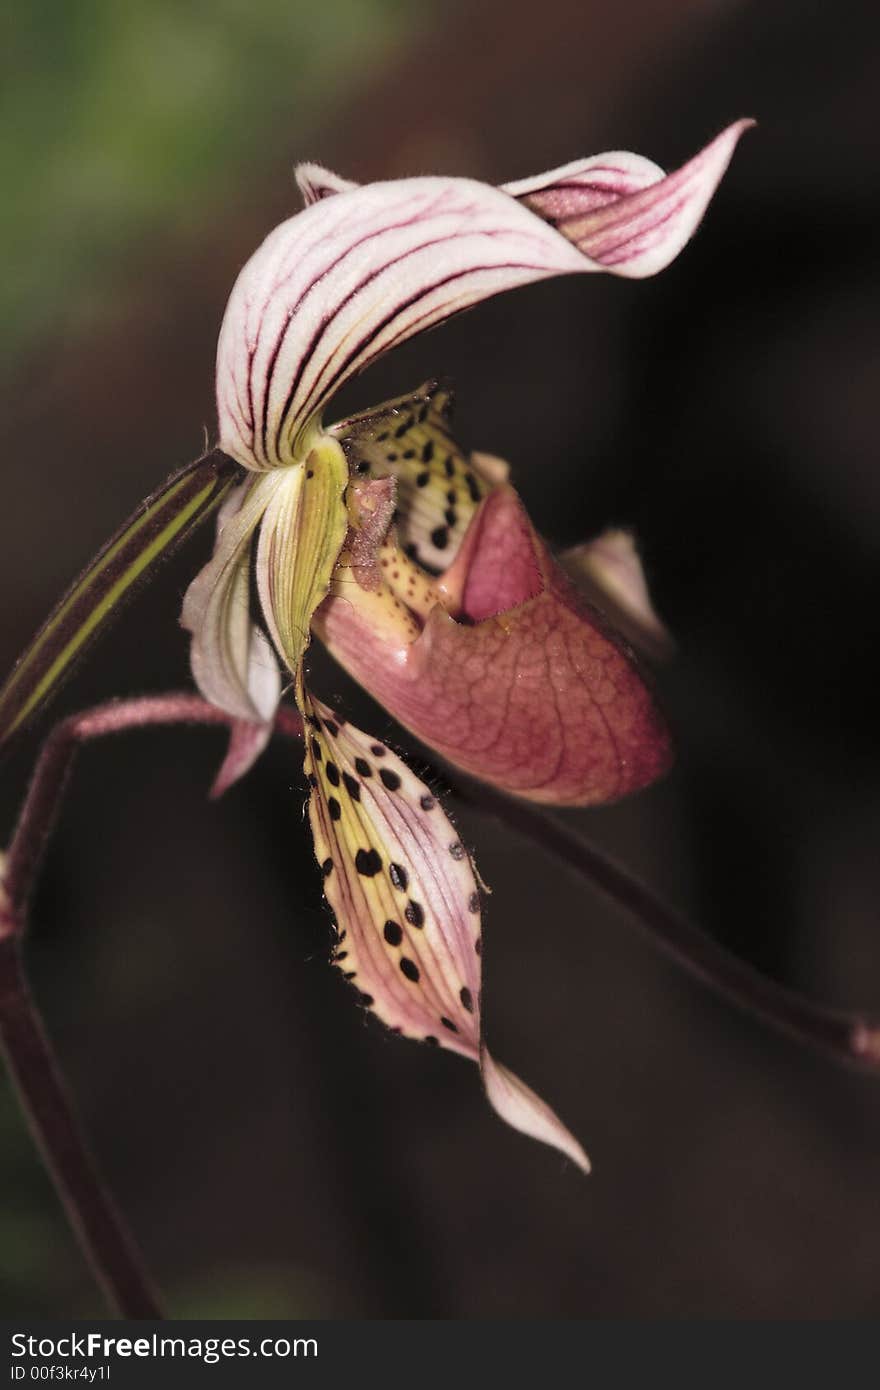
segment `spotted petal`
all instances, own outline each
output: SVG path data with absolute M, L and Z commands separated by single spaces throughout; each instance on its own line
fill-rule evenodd
M 605 270 L 624 275 L 651 275 L 675 256 L 697 225 L 744 126 L 739 122 L 681 171 L 651 186 L 563 221 L 558 230 L 514 195 L 467 179 L 424 177 L 347 188 L 319 198 L 272 232 L 241 272 L 230 299 L 218 344 L 217 385 L 221 447 L 245 466 L 261 471 L 303 456 L 303 432 L 343 383 L 399 342 L 494 294 L 551 276 Z M 312 170 L 306 180 L 308 195 L 329 191 Z
M 309 813 L 316 852 L 336 926 L 335 962 L 359 992 L 361 1002 L 397 1033 L 456 1051 L 480 1065 L 488 1097 L 499 1114 L 516 1128 L 561 1150 L 586 1171 L 589 1165 L 582 1148 L 543 1101 L 490 1057 L 481 1038 L 481 920 L 479 891 L 469 856 L 433 792 L 389 749 L 342 720 L 328 708 L 304 696 L 307 730 L 305 765 L 311 787 Z
M 491 488 L 476 465 L 464 455 L 449 431 L 453 395 L 448 385 L 430 380 L 413 392 L 335 424 L 329 432 L 342 443 L 354 473 L 368 471 L 373 478 L 392 477 L 397 481 L 396 503 L 397 533 L 404 552 L 421 566 L 436 573 L 446 568 L 457 552 L 477 505 Z

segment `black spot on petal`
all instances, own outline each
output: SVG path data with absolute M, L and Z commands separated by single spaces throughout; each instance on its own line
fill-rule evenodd
M 416 485 L 421 488 L 426 487 L 430 479 L 430 473 L 428 470 L 424 470 L 416 476 Z
M 412 982 L 418 982 L 420 978 L 420 972 L 418 967 L 415 962 L 406 957 L 401 957 L 399 964 L 400 969 L 404 976 Z
M 361 778 L 369 778 L 372 774 L 372 769 L 367 761 L 360 757 L 356 757 L 355 762 L 355 768 Z
M 460 841 L 455 841 L 449 845 L 449 852 L 454 860 L 459 861 L 465 857 L 465 850 Z
M 379 773 L 380 779 L 388 790 L 393 791 L 397 791 L 401 784 L 401 780 L 398 774 L 390 769 L 382 768 Z
M 421 456 L 422 462 L 428 463 L 432 460 L 434 453 L 434 442 L 430 440 L 422 447 Z
M 328 808 L 330 816 L 333 821 L 339 821 L 341 814 L 341 808 L 337 799 L 332 796 L 328 798 Z
M 367 877 L 371 877 L 378 873 L 382 866 L 381 858 L 376 850 L 372 848 L 368 850 L 362 848 L 357 851 L 355 859 L 355 866 L 359 874 Z
M 468 903 L 468 910 L 472 913 L 478 913 L 480 908 L 480 901 L 478 892 L 474 891 L 470 896 Z
M 454 528 L 457 522 L 457 514 L 453 507 L 450 507 L 444 511 L 444 517 L 449 527 Z
M 471 499 L 475 504 L 481 502 L 481 492 L 474 475 L 470 472 L 465 473 L 465 480 Z
M 439 1046 L 439 1041 L 437 1037 L 433 1035 L 428 1035 L 424 1037 L 423 1041 L 427 1044 L 435 1046 Z
M 394 887 L 401 892 L 405 892 L 408 886 L 408 875 L 406 870 L 403 866 L 392 862 L 389 866 L 389 876 Z
M 400 438 L 410 430 L 414 423 L 414 417 L 410 414 L 398 425 L 394 432 L 396 438 Z
M 459 1030 L 456 1024 L 451 1020 L 444 1016 L 440 1018 L 441 1024 L 450 1031 L 458 1034 Z
M 316 776 L 312 771 L 308 775 L 308 780 L 310 787 L 317 788 L 318 784 L 318 780 Z
M 360 786 L 357 780 L 347 772 L 343 772 L 342 777 L 345 787 L 352 799 L 355 801 L 360 801 Z
M 396 921 L 389 919 L 384 923 L 383 934 L 385 939 L 391 946 L 396 947 L 400 945 L 403 938 L 403 931 L 400 925 Z
M 371 746 L 370 750 L 375 757 L 385 757 L 387 750 L 382 744 L 375 743 Z
M 319 743 L 315 739 L 311 739 L 311 750 L 313 758 L 316 762 L 320 762 L 322 759 L 322 751 Z
M 425 919 L 424 912 L 422 905 L 411 899 L 407 904 L 405 911 L 405 916 L 408 922 L 413 926 L 419 928 L 423 928 Z
M 404 460 L 412 460 L 415 456 L 415 450 L 410 448 L 405 450 L 402 456 Z
M 326 765 L 326 771 L 327 779 L 333 787 L 338 787 L 340 783 L 340 775 L 337 766 L 332 762 L 328 761 Z
M 373 996 L 363 991 L 360 995 L 360 1002 L 363 1006 L 368 1008 L 372 1006 L 374 1002 Z
M 333 869 L 333 859 L 330 857 L 324 859 L 321 865 L 321 870 L 322 874 L 325 878 L 329 876 Z
M 470 990 L 466 987 L 462 987 L 459 996 L 462 1005 L 467 1012 L 473 1013 L 473 1002 Z
M 337 724 L 330 720 L 324 720 L 324 728 L 329 735 L 336 737 L 338 734 L 338 728 Z
M 451 479 L 455 473 L 455 464 L 453 455 L 448 455 L 445 461 L 445 468 L 446 476 Z
M 435 807 L 436 803 L 435 798 L 429 794 L 423 794 L 420 799 L 420 806 L 423 811 L 430 811 Z
M 430 539 L 435 548 L 442 550 L 447 547 L 449 539 L 447 526 L 435 528 L 431 533 Z

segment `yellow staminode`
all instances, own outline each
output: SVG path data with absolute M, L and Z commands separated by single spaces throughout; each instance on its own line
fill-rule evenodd
M 310 624 L 315 610 L 328 591 L 333 571 L 346 537 L 348 522 L 343 496 L 348 480 L 348 464 L 340 444 L 323 435 L 314 444 L 303 463 L 291 467 L 282 487 L 277 489 L 264 514 L 260 534 L 257 573 L 263 609 L 274 643 L 292 674 L 297 673 L 309 642 Z

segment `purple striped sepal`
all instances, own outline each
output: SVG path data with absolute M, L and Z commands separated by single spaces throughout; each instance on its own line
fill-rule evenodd
M 635 278 L 656 274 L 673 260 L 696 229 L 749 120 L 733 123 L 683 168 L 665 177 L 657 165 L 629 152 L 602 155 L 499 189 L 467 179 L 426 176 L 357 187 L 310 164 L 299 171 L 307 208 L 275 229 L 244 267 L 232 292 L 218 343 L 217 390 L 221 448 L 250 470 L 263 471 L 302 460 L 306 436 L 341 385 L 397 344 L 492 295 L 551 276 L 602 271 Z

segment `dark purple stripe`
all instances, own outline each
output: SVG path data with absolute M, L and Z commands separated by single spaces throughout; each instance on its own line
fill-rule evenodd
M 295 376 L 289 389 L 280 418 L 283 425 L 301 381 L 303 373 L 318 343 L 335 316 L 361 289 L 385 269 L 425 246 L 437 243 L 430 241 L 409 250 L 372 273 L 334 306 L 332 312 L 325 312 L 323 323 L 315 332 L 301 356 Z M 356 250 L 367 242 L 390 231 L 403 229 L 421 219 L 411 218 L 406 221 L 382 227 L 372 232 L 353 245 L 315 279 L 303 292 L 295 307 L 290 313 L 283 333 L 272 356 L 267 373 L 263 417 L 263 447 L 265 452 L 267 441 L 267 424 L 268 406 L 274 368 L 289 327 L 296 313 L 311 290 L 352 251 Z M 457 234 L 438 239 L 451 240 Z
M 628 257 L 619 254 L 641 238 L 661 228 L 673 218 L 686 205 L 687 197 L 683 196 L 668 206 L 661 206 L 659 210 L 663 214 L 649 221 L 646 215 L 647 209 L 643 213 L 638 226 L 620 239 L 613 241 L 608 247 L 600 246 L 596 254 L 602 258 L 602 264 L 617 264 Z M 588 242 L 597 237 L 601 240 L 610 229 L 603 228 L 583 239 Z M 620 231 L 620 224 L 616 223 L 616 228 Z
M 316 330 L 301 357 L 297 373 L 289 390 L 281 416 L 282 425 L 289 411 L 305 370 L 312 358 L 318 345 L 330 326 L 334 317 L 368 285 L 388 270 L 398 265 L 410 256 L 433 246 L 440 245 L 458 239 L 459 233 L 454 233 L 445 236 L 431 239 L 411 248 L 392 260 L 386 262 L 363 279 L 335 306 L 332 314 L 326 317 L 322 325 Z M 315 394 L 314 387 L 308 399 L 313 399 Z
M 677 173 L 667 176 L 656 184 L 625 197 L 610 205 L 602 230 L 610 230 L 635 217 L 644 216 L 656 207 L 663 204 L 670 199 L 681 198 L 682 188 L 688 184 L 689 178 L 679 179 Z M 574 214 L 559 220 L 560 229 L 585 214 Z M 610 208 L 618 208 L 617 214 L 611 213 Z
M 391 323 L 412 305 L 444 285 L 469 276 L 491 270 L 527 270 L 550 275 L 555 273 L 544 266 L 538 266 L 527 263 L 505 262 L 469 267 L 445 277 L 421 289 L 409 299 L 398 305 L 355 347 L 335 373 L 316 401 L 314 391 L 307 402 L 311 412 L 331 395 L 341 377 L 345 375 L 352 361 Z M 420 319 L 408 324 L 401 334 L 381 350 L 386 352 L 399 341 L 411 334 L 422 320 L 430 317 L 436 311 L 430 310 Z M 357 370 L 363 370 L 372 358 L 367 358 Z M 463 310 L 454 310 L 446 317 L 450 317 Z
M 400 222 L 375 228 L 350 245 L 313 277 L 301 292 L 295 304 L 289 309 L 286 322 L 267 366 L 265 377 L 265 390 L 262 415 L 261 441 L 263 461 L 267 461 L 267 419 L 272 380 L 276 363 L 290 326 L 305 300 L 319 282 L 338 266 L 353 252 L 372 239 L 389 231 L 400 230 L 430 215 L 443 195 L 427 205 L 417 216 L 409 216 Z M 255 348 L 259 342 L 269 300 L 267 299 L 262 309 L 255 339 Z M 274 287 L 270 298 L 274 298 L 295 272 L 296 266 Z M 251 378 L 254 352 L 249 353 L 249 391 Z M 285 418 L 289 405 L 289 397 L 281 418 Z M 300 379 L 298 374 L 293 389 L 295 391 Z

